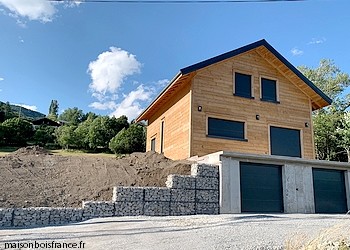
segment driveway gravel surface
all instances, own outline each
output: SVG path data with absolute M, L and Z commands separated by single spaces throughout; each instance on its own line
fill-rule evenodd
M 174 249 L 178 250 L 183 249 L 285 249 L 287 241 L 299 244 L 324 234 L 328 237 L 336 237 L 336 240 L 344 239 L 350 243 L 350 215 L 284 214 L 236 214 L 234 215 L 204 215 L 168 217 L 115 217 L 94 219 L 79 223 L 60 226 L 18 229 L 6 229 L 0 230 L 0 249 L 5 249 L 5 243 L 21 243 L 25 244 L 32 243 L 48 244 L 53 241 L 57 243 L 76 243 L 76 247 L 83 246 L 80 242 L 84 243 L 84 249 L 102 249 L 106 250 L 125 249 L 135 250 L 140 249 Z M 25 249 L 47 249 L 45 248 L 21 248 Z

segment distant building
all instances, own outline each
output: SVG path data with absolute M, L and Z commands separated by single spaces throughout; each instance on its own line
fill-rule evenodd
M 32 121 L 32 124 L 35 126 L 45 125 L 54 127 L 58 127 L 62 125 L 61 124 L 46 117 L 45 117 L 43 118 L 42 118 Z

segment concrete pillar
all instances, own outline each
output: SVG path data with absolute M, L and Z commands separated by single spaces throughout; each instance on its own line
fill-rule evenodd
M 235 213 L 241 213 L 241 203 L 240 180 L 240 165 L 238 160 L 229 157 L 225 157 L 221 156 L 221 163 L 219 167 L 220 175 L 220 213 L 224 214 Z
M 313 186 L 312 167 L 310 166 L 306 166 L 290 164 L 285 164 L 282 169 L 283 196 L 284 205 L 284 209 L 285 213 L 315 213 L 314 194 Z
M 345 171 L 345 182 L 347 197 L 347 204 L 349 212 L 350 210 L 350 170 L 346 170 L 348 171 Z

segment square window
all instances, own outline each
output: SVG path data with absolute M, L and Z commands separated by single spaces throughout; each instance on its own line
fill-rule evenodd
M 235 83 L 234 90 L 234 95 L 248 98 L 252 98 L 252 86 L 251 82 L 252 76 L 250 75 L 238 73 L 236 71 L 235 76 L 235 80 L 234 85 Z
M 244 122 L 241 122 L 226 120 L 208 117 L 208 136 L 211 137 L 216 137 L 221 138 L 232 139 L 245 140 L 245 133 L 244 129 L 245 125 Z
M 261 94 L 262 92 L 261 100 L 263 101 L 278 102 L 277 99 L 276 80 L 267 79 L 265 78 L 261 78 Z

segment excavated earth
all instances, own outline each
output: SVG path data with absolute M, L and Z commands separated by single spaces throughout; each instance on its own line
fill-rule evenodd
M 55 207 L 81 207 L 82 201 L 93 200 L 111 200 L 112 196 L 112 190 L 114 186 L 165 186 L 166 177 L 170 174 L 190 174 L 190 162 L 186 161 L 173 161 L 156 152 L 136 153 L 118 158 L 102 156 L 97 157 L 88 155 L 70 156 L 64 156 L 51 154 L 43 148 L 34 146 L 20 149 L 3 157 L 0 157 L 0 207 L 40 207 L 44 206 Z

